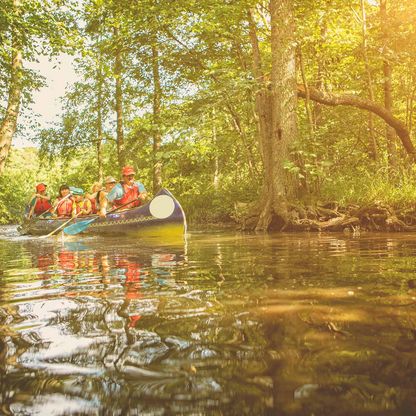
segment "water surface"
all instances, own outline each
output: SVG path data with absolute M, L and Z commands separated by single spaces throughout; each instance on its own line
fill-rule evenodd
M 416 236 L 412 234 L 371 234 L 356 236 L 337 234 L 302 234 L 246 235 L 230 232 L 190 232 L 186 243 L 176 244 L 125 239 L 80 237 L 43 239 L 18 237 L 13 227 L 4 227 L 0 232 L 0 414 L 33 415 L 152 415 L 175 414 L 254 415 L 416 415 Z

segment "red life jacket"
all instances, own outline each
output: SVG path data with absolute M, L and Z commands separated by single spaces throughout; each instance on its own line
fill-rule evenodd
M 136 183 L 132 186 L 131 187 L 126 184 L 122 182 L 120 182 L 123 188 L 124 192 L 123 196 L 119 199 L 114 200 L 113 203 L 115 207 L 119 207 L 129 202 L 130 201 L 135 201 L 130 204 L 126 205 L 125 208 L 130 208 L 137 207 L 141 205 L 141 201 L 138 198 L 140 194 L 138 187 Z
M 70 197 L 68 198 L 67 198 L 63 201 L 62 202 L 58 202 L 57 209 L 56 211 L 59 217 L 70 217 L 72 216 L 73 202 L 72 198 Z M 63 198 L 59 198 L 59 201 L 62 199 Z
M 98 211 L 97 206 L 97 202 L 96 198 L 89 198 L 89 199 L 91 203 L 91 207 L 92 209 L 91 214 L 97 214 Z
M 52 206 L 48 200 L 41 198 L 37 198 L 34 208 L 34 213 L 35 215 L 39 215 L 44 213 L 51 208 L 52 208 Z

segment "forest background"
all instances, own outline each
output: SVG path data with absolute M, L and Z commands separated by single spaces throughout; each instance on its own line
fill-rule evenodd
M 137 169 L 139 178 L 151 193 L 165 186 L 179 199 L 192 222 L 228 222 L 256 212 L 251 228 L 269 229 L 287 222 L 290 206 L 303 207 L 331 201 L 344 205 L 388 204 L 395 207 L 412 206 L 416 200 L 414 134 L 416 82 L 416 3 L 412 0 L 271 0 L 267 2 L 251 0 L 102 1 L 0 0 L 0 223 L 17 222 L 37 182 L 46 182 L 53 197 L 62 183 L 87 189 L 108 174 L 119 178 L 120 167 L 129 163 Z M 43 74 L 27 69 L 27 64 L 45 55 L 58 59 L 61 53 L 72 54 L 78 79 L 62 98 L 64 110 L 60 121 L 52 128 L 33 133 L 30 127 L 36 125 L 36 114 L 20 117 L 23 109 L 30 106 L 34 93 L 44 82 Z M 23 149 L 13 148 L 13 138 L 19 130 L 36 141 L 37 147 Z

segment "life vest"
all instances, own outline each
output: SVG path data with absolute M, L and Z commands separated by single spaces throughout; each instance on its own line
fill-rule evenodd
M 58 202 L 57 209 L 56 211 L 58 215 L 58 217 L 70 217 L 72 216 L 73 202 L 72 198 L 67 198 L 61 202 Z M 57 199 L 60 201 L 62 198 Z
M 81 201 L 78 203 L 76 203 L 76 212 L 78 215 L 81 211 L 82 210 L 88 210 L 90 201 L 91 200 L 87 199 L 82 201 Z
M 96 198 L 89 198 L 89 199 L 91 203 L 91 214 L 97 214 L 98 210 L 98 206 Z
M 140 194 L 138 187 L 138 184 L 135 183 L 133 186 L 129 186 L 126 184 L 122 182 L 120 182 L 123 188 L 124 193 L 122 197 L 119 199 L 114 200 L 113 203 L 115 207 L 119 207 L 123 205 L 128 203 L 129 201 L 133 201 L 132 203 L 125 206 L 125 208 L 130 208 L 137 207 L 141 205 L 141 201 L 138 198 Z
M 44 213 L 49 210 L 52 206 L 48 200 L 41 198 L 37 198 L 36 201 L 34 208 L 34 213 L 35 215 L 39 215 Z

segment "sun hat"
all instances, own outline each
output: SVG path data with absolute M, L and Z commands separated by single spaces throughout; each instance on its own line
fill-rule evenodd
M 71 192 L 71 194 L 75 196 L 80 195 L 80 196 L 85 194 L 84 190 L 82 188 L 74 187 L 70 186 L 69 188 Z
M 117 182 L 116 179 L 115 180 L 112 176 L 108 176 L 105 178 L 105 182 L 106 184 L 109 183 L 115 183 Z

